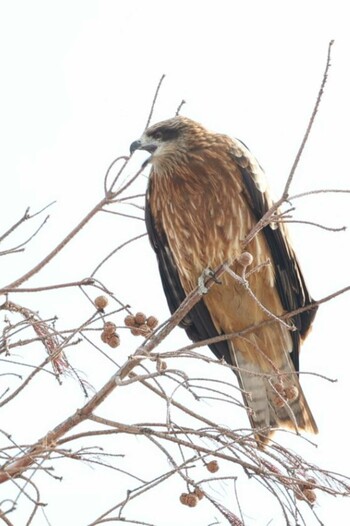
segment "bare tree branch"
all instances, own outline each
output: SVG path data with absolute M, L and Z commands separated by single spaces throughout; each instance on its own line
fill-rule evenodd
M 156 88 L 151 107 L 147 120 L 145 128 L 146 129 L 149 127 L 153 114 L 156 102 L 157 102 L 158 97 L 161 86 L 165 78 L 165 74 L 163 74 L 160 79 Z
M 299 163 L 305 146 L 307 142 L 315 120 L 321 101 L 324 89 L 328 76 L 328 72 L 330 67 L 331 49 L 334 42 L 332 39 L 328 46 L 327 61 L 321 84 L 315 104 L 305 133 L 289 174 L 281 198 L 276 201 L 266 213 L 256 224 L 249 234 L 246 237 L 242 245 L 244 249 L 257 234 L 261 230 L 270 223 L 274 221 L 274 215 L 281 205 L 289 199 L 289 190 L 297 167 Z

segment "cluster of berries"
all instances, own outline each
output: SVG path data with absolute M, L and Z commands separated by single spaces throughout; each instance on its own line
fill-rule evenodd
M 116 331 L 116 325 L 112 322 L 107 321 L 109 322 L 105 322 L 101 336 L 102 341 L 110 346 L 110 347 L 115 348 L 119 346 L 120 344 L 120 338 Z
M 101 334 L 101 338 L 103 342 L 109 345 L 110 347 L 115 348 L 120 345 L 120 338 L 116 331 L 116 325 L 112 322 L 108 321 L 104 323 L 103 330 Z M 98 310 L 103 311 L 107 307 L 108 303 L 108 298 L 102 295 L 95 298 L 94 303 Z
M 195 507 L 197 505 L 198 501 L 202 499 L 205 493 L 199 488 L 195 488 L 194 492 L 184 493 L 180 494 L 180 502 L 184 505 L 191 507 Z M 219 466 L 217 460 L 212 460 L 206 464 L 207 470 L 211 473 L 215 473 L 219 470 Z
M 285 386 L 281 381 L 281 383 L 277 383 L 273 385 L 276 392 L 273 398 L 273 404 L 278 408 L 282 408 L 286 403 L 295 401 L 299 397 L 299 392 L 296 386 L 292 385 Z
M 180 502 L 184 505 L 191 507 L 195 507 L 197 505 L 198 501 L 202 499 L 204 495 L 203 491 L 198 488 L 197 488 L 192 492 L 186 493 L 182 493 L 180 496 Z
M 139 312 L 134 315 L 127 315 L 124 321 L 125 325 L 129 328 L 132 334 L 136 336 L 140 335 L 147 336 L 158 326 L 158 320 L 153 316 L 146 317 L 145 313 Z M 120 346 L 120 338 L 116 331 L 116 325 L 112 322 L 105 322 L 101 336 L 102 341 L 113 348 Z M 108 304 L 108 297 L 100 295 L 94 300 L 94 304 L 99 311 L 104 311 Z M 166 365 L 162 362 L 160 366 L 162 371 L 166 369 Z
M 145 313 L 139 312 L 134 315 L 129 315 L 125 317 L 124 322 L 126 326 L 130 328 L 131 333 L 136 336 L 140 335 L 147 336 L 155 329 L 158 324 L 158 320 L 153 316 L 146 317 Z

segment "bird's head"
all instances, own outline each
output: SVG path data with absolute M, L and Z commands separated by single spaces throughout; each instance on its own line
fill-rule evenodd
M 147 162 L 154 164 L 164 161 L 168 161 L 176 155 L 178 159 L 182 152 L 188 153 L 190 144 L 196 141 L 196 136 L 205 129 L 199 124 L 185 117 L 177 116 L 176 117 L 157 123 L 145 130 L 140 139 L 133 142 L 130 147 L 130 154 L 137 150 L 143 150 L 148 151 L 151 155 Z

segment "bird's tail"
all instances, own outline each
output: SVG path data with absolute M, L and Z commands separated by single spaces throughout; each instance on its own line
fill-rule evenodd
M 262 447 L 277 428 L 286 428 L 296 431 L 303 430 L 313 433 L 318 433 L 317 426 L 303 392 L 295 369 L 288 353 L 284 353 L 282 361 L 277 368 L 271 363 L 269 368 L 265 367 L 263 373 L 261 367 L 256 362 L 249 360 L 249 354 L 233 348 L 233 343 L 231 343 L 237 369 L 237 375 L 247 409 L 249 418 L 257 440 Z

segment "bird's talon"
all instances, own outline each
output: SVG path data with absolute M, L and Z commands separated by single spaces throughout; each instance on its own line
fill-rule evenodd
M 217 279 L 216 274 L 214 270 L 210 268 L 206 268 L 204 272 L 205 272 L 206 276 L 210 278 L 217 284 L 222 284 L 222 282 L 218 277 Z
M 203 295 L 205 295 L 208 291 L 209 290 L 206 286 L 205 284 L 206 278 L 205 271 L 199 276 L 198 280 L 198 284 L 199 292 Z
M 215 272 L 210 268 L 206 268 L 198 279 L 198 286 L 200 291 L 203 295 L 207 293 L 209 289 L 207 288 L 205 282 L 206 284 L 207 278 L 208 278 L 212 279 L 216 284 L 220 284 L 222 283 L 216 276 Z

